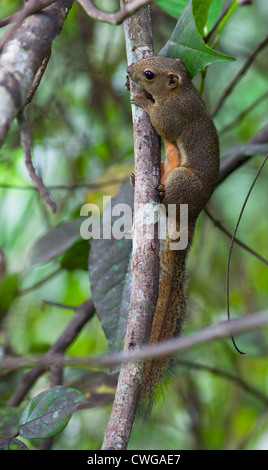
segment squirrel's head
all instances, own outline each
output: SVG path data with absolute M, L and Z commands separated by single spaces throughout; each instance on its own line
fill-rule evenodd
M 172 59 L 159 56 L 154 56 L 137 62 L 127 67 L 127 72 L 130 78 L 139 86 L 144 89 L 154 97 L 163 97 L 171 93 L 179 92 L 182 87 L 190 82 L 190 78 L 182 61 L 178 59 Z

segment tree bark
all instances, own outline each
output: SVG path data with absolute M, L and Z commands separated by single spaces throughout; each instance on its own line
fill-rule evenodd
M 153 315 L 158 293 L 159 269 L 159 243 L 157 231 L 157 224 L 151 223 L 154 230 L 153 238 L 146 239 L 146 230 L 149 226 L 141 219 L 144 205 L 149 201 L 153 204 L 160 203 L 155 190 L 160 178 L 160 143 L 159 138 L 150 123 L 148 115 L 138 107 L 132 105 L 133 117 L 134 149 L 135 157 L 135 182 L 134 221 L 132 267 L 132 289 L 126 336 L 125 341 L 124 352 L 139 349 L 147 343 L 149 339 Z M 126 450 L 135 417 L 138 402 L 144 364 L 140 361 L 124 364 L 121 369 L 112 411 L 105 435 L 102 449 Z M 150 11 L 148 6 L 124 21 L 124 26 L 128 64 L 147 57 L 153 54 Z M 128 2 L 121 0 L 121 8 Z

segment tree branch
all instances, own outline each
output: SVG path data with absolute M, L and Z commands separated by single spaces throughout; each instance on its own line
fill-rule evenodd
M 222 161 L 220 168 L 218 181 L 218 185 L 220 184 L 234 171 L 249 160 L 252 157 L 242 153 L 241 154 L 237 154 L 230 157 Z M 260 132 L 251 138 L 248 142 L 250 144 L 260 144 L 268 142 L 268 125 L 266 125 Z
M 105 355 L 97 361 L 99 365 L 114 366 L 119 363 L 126 363 L 130 361 L 146 360 L 164 355 L 171 355 L 176 353 L 180 353 L 200 344 L 229 337 L 233 334 L 237 335 L 247 331 L 250 331 L 268 324 L 268 310 L 256 313 L 242 316 L 242 317 L 231 320 L 224 321 L 201 329 L 194 333 L 185 336 L 164 341 L 160 343 L 151 344 L 139 350 L 124 352 L 116 352 L 109 355 Z
M 57 0 L 44 11 L 34 14 L 22 22 L 20 26 L 5 44 L 0 59 L 0 148 L 4 142 L 8 131 L 14 119 L 23 108 L 28 94 L 35 77 L 43 62 L 50 52 L 53 39 L 59 34 L 69 11 L 73 4 L 74 0 Z
M 7 357 L 2 358 L 0 364 L 0 369 L 17 369 L 20 367 L 31 367 L 37 363 L 41 363 L 43 367 L 53 364 L 60 364 L 90 366 L 113 367 L 119 364 L 126 364 L 132 361 L 142 361 L 153 358 L 180 353 L 199 345 L 212 341 L 228 338 L 233 334 L 239 335 L 268 325 L 268 311 L 259 312 L 242 316 L 238 318 L 217 323 L 201 329 L 194 333 L 189 334 L 185 336 L 173 338 L 165 341 L 144 346 L 139 349 L 120 352 L 114 352 L 97 357 L 86 358 L 68 357 L 64 357 L 58 352 L 57 343 L 51 348 L 50 353 L 42 357 L 21 358 Z M 63 341 L 65 331 L 61 336 L 61 341 Z
M 100 10 L 95 6 L 91 0 L 77 0 L 78 2 L 89 16 L 94 19 L 98 21 L 105 22 L 114 25 L 118 25 L 122 23 L 125 19 L 136 12 L 141 8 L 148 4 L 153 3 L 154 0 L 134 0 L 131 2 L 122 5 L 121 9 L 116 13 L 110 13 Z
M 26 17 L 31 15 L 54 3 L 55 3 L 56 0 L 31 0 L 19 11 L 15 13 L 4 18 L 0 19 L 0 28 L 6 26 L 15 22 L 17 27 Z
M 57 0 L 29 0 L 27 4 L 25 5 L 23 9 L 16 13 L 0 20 L 0 27 L 5 26 L 11 23 L 15 22 L 15 25 L 7 31 L 7 32 L 0 41 L 0 50 L 1 52 L 5 44 L 19 27 L 23 21 L 25 19 L 29 16 L 41 10 L 54 3 Z

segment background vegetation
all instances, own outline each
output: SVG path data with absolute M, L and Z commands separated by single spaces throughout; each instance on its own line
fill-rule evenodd
M 79 216 L 81 206 L 86 202 L 100 202 L 103 194 L 116 194 L 119 184 L 94 188 L 92 184 L 127 178 L 133 167 L 132 119 L 128 93 L 124 87 L 126 65 L 123 26 L 113 26 L 91 20 L 76 3 L 71 10 L 61 34 L 54 41 L 53 52 L 44 76 L 32 103 L 26 109 L 32 133 L 35 166 L 60 207 L 53 215 L 33 189 L 26 170 L 15 122 L 0 153 L 0 286 L 1 351 L 23 357 L 45 353 L 56 341 L 74 314 L 73 309 L 59 308 L 56 304 L 78 306 L 90 298 L 91 294 L 87 265 L 88 244 L 65 232 L 66 249 L 51 238 L 37 253 L 35 242 L 60 223 L 70 221 Z M 268 449 L 267 389 L 268 385 L 267 348 L 267 329 L 238 337 L 237 344 L 247 354 L 240 356 L 228 339 L 196 347 L 179 358 L 192 362 L 182 365 L 164 400 L 157 404 L 149 421 L 134 426 L 129 449 Z M 226 268 L 230 241 L 203 213 L 200 217 L 188 265 L 189 319 L 185 329 L 186 334 L 226 318 Z M 236 58 L 235 62 L 216 64 L 207 69 L 203 95 L 209 110 L 213 110 L 220 96 L 247 58 L 267 33 L 268 5 L 266 0 L 254 0 L 252 4 L 237 8 L 227 22 L 217 45 L 218 51 Z M 244 144 L 267 124 L 267 93 L 250 112 L 225 131 L 226 126 L 267 92 L 267 49 L 264 49 L 227 99 L 214 120 L 220 135 L 222 150 Z M 65 367 L 64 383 L 75 383 L 75 388 L 92 394 L 91 409 L 76 411 L 65 430 L 53 441 L 53 449 L 95 449 L 100 447 L 110 412 L 114 385 L 106 374 L 91 373 L 79 380 L 85 370 L 77 367 Z M 256 258 L 239 247 L 235 247 L 232 257 L 230 301 L 232 318 L 267 309 L 268 268 Z M 233 230 L 249 188 L 262 161 L 262 157 L 255 157 L 225 180 L 217 189 L 209 206 L 211 213 L 229 229 Z M 248 202 L 238 233 L 239 238 L 267 258 L 267 168 L 264 168 Z M 98 318 L 94 316 L 67 350 L 67 355 L 83 357 L 107 351 L 107 342 Z M 159 51 L 170 37 L 177 20 L 161 8 L 162 0 L 152 7 L 152 14 L 155 52 Z M 0 384 L 0 402 L 3 407 L 25 371 L 21 369 L 13 373 L 3 372 Z M 22 408 L 31 397 L 51 385 L 48 371 L 35 384 L 22 404 Z M 1 17 L 13 13 L 22 2 L 1 0 Z M 95 1 L 98 7 L 115 11 L 118 7 L 117 1 Z M 27 441 L 29 448 L 38 448 L 39 442 Z M 254 390 L 246 390 L 239 380 L 251 386 Z M 193 80 L 199 87 L 200 75 Z M 226 378 L 221 371 L 232 375 Z

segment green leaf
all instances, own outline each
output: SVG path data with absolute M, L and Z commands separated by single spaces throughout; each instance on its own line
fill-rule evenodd
M 80 231 L 81 219 L 77 218 L 67 222 L 63 222 L 50 230 L 38 239 L 34 245 L 31 251 L 30 258 L 30 264 L 33 265 L 46 262 L 51 260 L 55 258 L 69 248 L 80 235 Z
M 170 39 L 158 54 L 160 55 L 172 58 L 178 58 L 182 60 L 191 78 L 192 78 L 205 67 L 211 64 L 226 61 L 231 61 L 235 60 L 234 58 L 221 54 L 207 46 L 203 40 L 196 26 L 193 10 L 192 0 L 189 0 L 179 19 Z M 199 28 L 203 24 L 204 18 L 199 23 Z
M 172 16 L 178 19 L 184 8 L 187 2 L 187 0 L 157 0 L 156 3 L 168 13 Z
M 89 255 L 90 245 L 88 240 L 79 239 L 66 251 L 60 261 L 61 266 L 66 269 L 70 271 L 77 269 L 88 270 L 88 259 Z
M 11 274 L 4 277 L 4 278 L 0 280 L 0 317 L 7 312 L 16 296 L 16 292 L 18 291 L 19 283 L 19 279 L 17 274 Z
M 205 25 L 206 30 L 205 33 L 209 32 L 214 25 L 220 14 L 222 9 L 223 4 L 223 0 L 214 0 L 211 5 L 209 9 L 208 14 L 207 21 Z
M 206 32 L 210 30 L 219 16 L 223 5 L 223 0 L 193 0 L 193 12 L 196 24 L 197 29 L 202 36 L 206 27 Z M 158 0 L 155 2 L 169 14 L 175 18 L 178 19 L 182 13 L 186 5 L 188 0 Z
M 29 401 L 19 421 L 19 436 L 27 438 L 45 438 L 53 436 L 63 430 L 66 426 L 73 413 L 81 404 L 85 398 L 83 394 L 77 390 L 62 386 L 55 386 L 41 393 Z
M 29 450 L 25 444 L 21 441 L 20 440 L 13 437 L 0 437 L 0 450 Z
M 205 26 L 207 22 L 209 8 L 213 0 L 192 0 L 193 10 L 193 14 L 195 21 L 196 27 L 201 36 L 203 36 Z
M 120 240 L 111 237 L 111 239 L 102 239 L 102 235 L 99 239 L 92 240 L 89 262 L 89 269 L 91 290 L 95 308 L 105 335 L 108 341 L 109 348 L 114 349 L 120 348 L 122 340 L 125 334 L 126 328 L 131 286 L 130 268 L 130 259 L 132 247 L 132 240 L 124 238 Z M 133 209 L 134 193 L 133 188 L 129 185 L 129 178 L 120 188 L 116 197 L 112 199 L 111 203 L 112 209 L 115 204 L 123 203 L 126 204 Z

